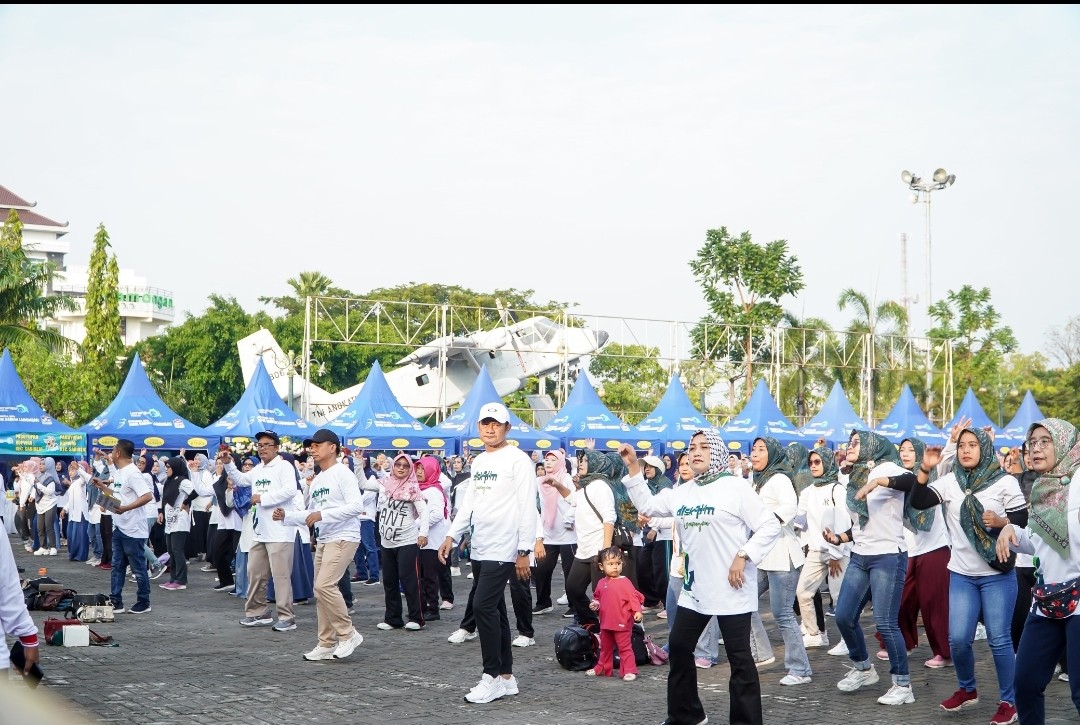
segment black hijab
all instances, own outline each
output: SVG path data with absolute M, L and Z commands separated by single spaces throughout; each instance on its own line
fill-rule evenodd
M 188 479 L 188 469 L 186 460 L 180 456 L 176 456 L 169 459 L 166 464 L 172 472 L 172 475 L 168 476 L 163 486 L 162 493 L 162 500 L 164 503 L 175 507 L 180 493 L 181 482 Z

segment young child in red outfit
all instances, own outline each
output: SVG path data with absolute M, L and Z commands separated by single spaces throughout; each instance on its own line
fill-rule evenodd
M 617 547 L 610 547 L 598 553 L 598 566 L 605 575 L 595 587 L 594 598 L 589 608 L 600 613 L 600 655 L 596 666 L 586 671 L 587 676 L 613 676 L 613 661 L 615 646 L 619 649 L 621 679 L 628 681 L 636 680 L 637 674 L 636 662 L 631 641 L 631 633 L 635 622 L 641 622 L 644 597 L 622 573 L 623 565 L 623 551 Z

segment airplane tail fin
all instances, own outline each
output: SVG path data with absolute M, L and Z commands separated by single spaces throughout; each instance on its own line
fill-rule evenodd
M 286 355 L 270 331 L 264 328 L 260 329 L 238 341 L 237 345 L 245 387 L 249 384 L 256 365 L 256 361 L 261 357 L 267 370 L 274 380 L 275 389 L 284 399 L 288 394 L 288 377 L 274 374 L 280 371 L 279 362 L 286 360 Z M 308 398 L 320 398 L 329 394 L 311 382 L 308 388 Z M 302 378 L 294 378 L 295 394 L 298 398 L 303 385 Z

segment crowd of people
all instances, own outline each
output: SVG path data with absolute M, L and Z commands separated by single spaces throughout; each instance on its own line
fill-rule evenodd
M 167 593 L 185 590 L 191 561 L 218 575 L 215 589 L 243 599 L 241 626 L 297 630 L 294 604 L 314 599 L 318 625 L 315 646 L 302 657 L 313 661 L 349 658 L 365 640 L 352 623 L 353 584 L 384 587 L 385 607 L 378 629 L 417 631 L 455 608 L 454 577 L 468 561 L 471 584 L 460 625 L 447 639 L 455 645 L 479 637 L 483 672 L 465 700 L 485 704 L 520 692 L 513 668 L 514 648 L 534 645 L 533 617 L 556 612 L 598 635 L 599 659 L 586 675 L 614 675 L 613 656 L 619 651 L 622 680 L 637 678 L 629 633 L 647 614 L 668 620 L 667 725 L 708 722 L 697 688 L 697 670 L 717 665 L 722 643 L 730 670 L 730 723 L 763 723 L 759 668 L 775 661 L 769 631 L 759 614 L 759 598 L 766 594 L 783 650 L 783 687 L 810 687 L 814 676 L 809 650 L 830 647 L 824 617 L 833 615 L 842 639 L 827 654 L 849 658 L 850 670 L 835 686 L 845 692 L 865 691 L 879 681 L 875 660 L 888 663 L 890 684 L 876 700 L 887 707 L 914 704 L 909 657 L 924 630 L 933 656 L 923 664 L 932 670 L 954 667 L 957 691 L 938 706 L 951 713 L 979 706 L 973 642 L 985 636 L 999 685 L 988 711 L 990 724 L 1043 722 L 1045 690 L 1054 677 L 1080 665 L 1080 631 L 1074 633 L 1080 586 L 1080 498 L 1069 484 L 1080 465 L 1080 434 L 1067 422 L 1049 418 L 1034 424 L 1019 450 L 995 450 L 992 432 L 959 422 L 942 448 L 911 438 L 897 446 L 876 433 L 856 430 L 841 451 L 756 438 L 746 457 L 732 455 L 714 430 L 699 431 L 679 455 L 641 456 L 629 445 L 605 453 L 590 445 L 573 457 L 558 449 L 530 455 L 508 443 L 509 411 L 496 402 L 482 407 L 478 422 L 484 449 L 467 458 L 346 450 L 331 430 L 317 430 L 296 457 L 284 452 L 276 432 L 258 433 L 254 457 L 244 458 L 225 447 L 213 454 L 154 456 L 124 439 L 87 461 L 26 460 L 13 467 L 17 532 L 28 553 L 67 557 L 111 572 L 110 596 L 115 612 L 123 612 L 127 577 L 137 585 L 132 614 L 151 612 L 151 580 Z M 877 648 L 869 648 L 859 618 L 871 606 Z M 3 617 L 16 623 L 26 649 L 36 646 L 23 617 Z M 565 594 L 555 598 L 554 572 L 561 562 Z M 1080 714 L 1080 683 L 1068 682 Z M 509 586 L 513 631 L 504 595 Z

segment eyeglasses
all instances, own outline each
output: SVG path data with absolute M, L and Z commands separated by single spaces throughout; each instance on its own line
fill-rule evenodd
M 272 448 L 277 446 L 277 444 L 270 442 L 261 442 L 257 443 L 256 447 L 260 449 L 265 448 Z
M 1053 443 L 1052 437 L 1043 437 L 1036 439 L 1028 439 L 1027 444 L 1031 450 L 1039 450 L 1050 447 Z

